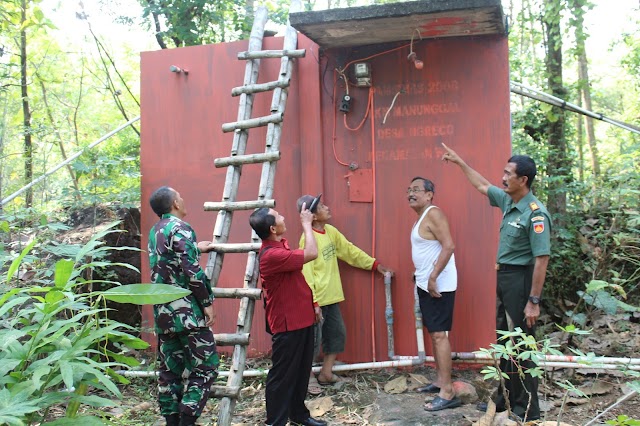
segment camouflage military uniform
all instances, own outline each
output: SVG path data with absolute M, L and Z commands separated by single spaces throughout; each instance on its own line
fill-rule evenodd
M 207 327 L 203 308 L 211 305 L 213 301 L 212 290 L 208 279 L 199 264 L 200 252 L 197 247 L 195 232 L 187 223 L 170 214 L 164 214 L 150 231 L 148 249 L 150 261 L 152 283 L 161 283 L 170 284 L 191 290 L 192 294 L 170 303 L 153 306 L 160 357 L 158 398 L 162 416 L 181 413 L 191 416 L 199 417 L 206 403 L 210 388 L 216 377 L 219 360 L 212 331 Z M 183 374 L 188 375 L 185 386 L 183 382 Z

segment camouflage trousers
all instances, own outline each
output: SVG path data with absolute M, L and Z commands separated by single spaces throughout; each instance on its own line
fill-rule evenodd
M 219 359 L 213 334 L 209 328 L 193 330 L 189 332 L 158 334 L 159 361 L 158 400 L 162 417 L 180 413 L 199 418 L 208 399 L 211 387 L 217 376 L 217 368 L 219 364 Z

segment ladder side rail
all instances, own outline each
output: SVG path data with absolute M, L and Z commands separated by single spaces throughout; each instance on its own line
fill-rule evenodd
M 256 12 L 249 42 L 249 51 L 260 50 L 262 46 L 265 25 L 268 19 L 267 9 L 261 5 Z M 219 243 L 224 243 L 228 241 L 232 217 L 232 212 L 220 211 L 217 215 L 212 241 Z M 223 201 L 235 201 L 240 175 L 241 166 L 229 166 L 226 176 L 225 185 L 223 192 Z M 220 275 L 224 253 L 210 252 L 204 272 L 210 278 L 212 286 L 216 286 Z M 244 84 L 255 84 L 258 80 L 258 76 L 260 60 L 256 59 L 246 61 Z M 238 115 L 239 120 L 250 118 L 253 104 L 253 95 L 241 94 Z M 235 132 L 232 147 L 232 155 L 243 154 L 246 147 L 248 136 L 248 131 Z

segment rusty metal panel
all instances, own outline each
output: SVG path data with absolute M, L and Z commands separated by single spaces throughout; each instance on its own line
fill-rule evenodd
M 412 262 L 409 233 L 418 216 L 408 206 L 405 191 L 414 176 L 424 176 L 434 181 L 436 188 L 435 203 L 447 214 L 455 242 L 459 282 L 451 341 L 453 351 L 472 351 L 489 344 L 495 337 L 495 273 L 493 269 L 500 213 L 490 207 L 485 197 L 475 191 L 458 168 L 441 162 L 442 142 L 454 148 L 475 168 L 493 182 L 499 183 L 501 172 L 510 152 L 510 131 L 507 41 L 503 35 L 421 41 L 413 50 L 426 65 L 420 70 L 407 60 L 408 45 L 386 53 L 384 46 L 369 46 L 359 49 L 326 51 L 321 69 L 343 68 L 347 62 L 363 59 L 370 63 L 374 93 L 370 106 L 373 110 L 360 130 L 352 131 L 366 114 L 369 88 L 349 87 L 353 105 L 346 119 L 337 110 L 334 99 L 340 100 L 346 88 L 328 72 L 324 74 L 322 106 L 325 141 L 324 200 L 332 208 L 333 222 L 354 243 L 397 271 L 392 291 L 394 310 L 395 353 L 401 355 L 415 355 L 417 350 L 413 312 Z M 339 359 L 349 362 L 387 359 L 384 286 L 380 276 L 344 266 L 342 270 L 346 301 L 341 305 L 348 331 L 347 350 Z M 374 203 L 366 204 L 349 202 L 350 190 L 345 178 L 347 165 L 353 163 L 373 171 Z
M 470 164 L 491 181 L 498 184 L 503 166 L 510 153 L 509 90 L 506 36 L 491 36 L 426 40 L 414 44 L 414 50 L 425 66 L 419 71 L 407 59 L 409 48 L 405 45 L 387 53 L 388 47 L 379 46 L 320 52 L 314 43 L 300 35 L 299 46 L 307 48 L 307 56 L 297 61 L 290 89 L 282 140 L 282 159 L 278 165 L 275 193 L 277 208 L 286 218 L 290 245 L 296 248 L 301 231 L 295 201 L 302 193 L 324 193 L 323 200 L 332 208 L 333 222 L 349 240 L 397 271 L 393 286 L 395 350 L 398 355 L 416 355 L 416 344 L 413 313 L 413 287 L 409 232 L 417 216 L 408 206 L 405 191 L 414 175 L 432 179 L 436 186 L 435 202 L 447 215 L 456 245 L 459 285 L 451 337 L 453 351 L 471 351 L 489 344 L 495 337 L 495 273 L 493 269 L 500 213 L 490 207 L 485 197 L 473 190 L 457 167 L 440 162 L 443 141 L 458 151 Z M 143 247 L 146 247 L 148 230 L 156 220 L 147 204 L 150 193 L 160 185 L 171 185 L 183 194 L 189 213 L 188 218 L 201 239 L 211 239 L 216 214 L 202 211 L 203 202 L 220 200 L 226 171 L 213 168 L 213 158 L 228 156 L 233 135 L 221 133 L 221 124 L 236 120 L 238 99 L 230 97 L 231 88 L 241 85 L 245 62 L 235 59 L 238 52 L 246 49 L 246 41 L 143 53 L 141 61 L 142 79 L 142 207 Z M 341 305 L 348 332 L 346 352 L 338 359 L 349 362 L 387 359 L 384 283 L 380 275 L 341 265 L 346 299 Z M 372 97 L 368 88 L 351 87 L 352 109 L 345 119 L 334 104 L 343 96 L 344 85 L 333 77 L 333 69 L 352 60 L 368 58 L 372 71 Z M 357 163 L 361 170 L 370 169 L 370 203 L 353 202 L 348 177 L 350 163 Z M 241 286 L 247 255 L 226 255 L 219 286 Z M 235 331 L 238 301 L 218 300 L 215 332 L 228 333 Z M 270 349 L 270 338 L 264 331 L 264 315 L 260 301 L 256 307 L 250 354 L 264 353 Z M 256 199 L 261 166 L 245 165 L 243 170 L 238 199 Z M 246 242 L 250 237 L 247 212 L 235 212 L 229 242 Z M 248 152 L 264 152 L 264 129 L 251 130 Z M 276 79 L 280 61 L 262 61 L 261 82 Z M 254 116 L 269 114 L 270 94 L 256 95 Z M 265 39 L 266 49 L 280 49 L 282 38 Z M 169 72 L 171 64 L 190 70 L 188 75 Z M 149 277 L 148 261 L 143 253 L 143 277 Z M 368 106 L 373 110 L 358 129 Z M 147 308 L 144 319 L 153 318 Z
M 239 98 L 231 98 L 231 88 L 242 85 L 246 61 L 237 60 L 237 53 L 247 49 L 247 41 L 238 42 L 147 52 L 141 54 L 141 95 L 142 127 L 141 150 L 142 192 L 142 246 L 146 249 L 149 229 L 157 220 L 148 204 L 149 195 L 159 186 L 168 185 L 179 191 L 185 200 L 188 211 L 187 221 L 195 228 L 199 240 L 211 240 L 216 213 L 203 211 L 204 201 L 221 201 L 226 169 L 216 169 L 212 163 L 215 158 L 229 156 L 233 134 L 222 134 L 221 124 L 236 121 Z M 318 65 L 311 55 L 296 66 L 283 129 L 282 155 L 277 172 L 275 194 L 278 210 L 289 219 L 290 239 L 296 247 L 301 228 L 297 220 L 295 199 L 302 190 L 301 181 L 311 188 L 320 189 L 320 162 L 307 168 L 314 176 L 300 179 L 300 151 L 313 155 L 319 148 L 318 131 L 308 124 L 309 135 L 299 130 L 305 124 L 298 121 L 297 113 L 313 116 L 308 122 L 319 128 L 319 107 L 316 102 L 299 103 L 298 93 L 309 93 L 312 99 L 318 99 Z M 247 254 L 226 254 L 219 283 L 220 287 L 242 287 Z M 214 303 L 218 318 L 213 330 L 217 333 L 235 333 L 239 302 L 235 300 L 219 300 Z M 252 332 L 251 356 L 270 350 L 270 337 L 265 331 L 262 301 L 257 301 Z M 256 199 L 261 169 L 259 165 L 244 165 L 238 196 L 239 200 Z M 249 212 L 235 212 L 229 242 L 250 242 L 251 230 L 248 224 Z M 280 60 L 262 60 L 259 83 L 276 80 L 279 72 Z M 264 152 L 266 128 L 251 130 L 247 153 Z M 256 94 L 252 116 L 268 115 L 272 92 Z M 282 49 L 282 38 L 265 38 L 264 49 Z M 142 280 L 149 280 L 148 257 L 143 253 Z M 144 313 L 145 326 L 150 330 L 153 322 L 152 310 L 147 308 Z M 169 72 L 172 65 L 189 70 L 188 74 Z M 304 69 L 304 79 L 298 76 L 298 68 Z M 146 333 L 147 340 L 155 342 L 155 338 Z M 207 263 L 203 255 L 202 266 Z
M 354 202 L 358 202 L 369 203 L 373 202 L 373 175 L 371 169 L 358 169 L 346 175 L 348 180 L 347 183 L 349 187 L 349 201 Z

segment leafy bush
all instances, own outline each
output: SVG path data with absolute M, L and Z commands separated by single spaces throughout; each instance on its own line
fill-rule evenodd
M 106 292 L 78 292 L 78 286 L 84 286 L 83 291 L 94 281 L 85 279 L 86 271 L 111 266 L 100 257 L 114 248 L 102 246 L 100 239 L 113 231 L 112 226 L 94 235 L 86 246 L 68 249 L 67 253 L 74 253 L 74 259 L 60 259 L 54 265 L 52 279 L 47 279 L 40 275 L 37 284 L 27 287 L 16 287 L 12 281 L 20 265 L 36 244 L 35 240 L 31 241 L 11 263 L 6 275 L 6 291 L 0 295 L 0 424 L 18 425 L 45 420 L 50 408 L 55 405 L 66 405 L 66 424 L 88 424 L 99 420 L 88 416 L 77 418 L 80 405 L 96 408 L 116 405 L 114 398 L 122 397 L 116 384 L 128 383 L 127 379 L 116 373 L 115 369 L 139 365 L 132 351 L 147 348 L 148 344 L 134 335 L 137 329 L 106 318 L 106 299 L 111 297 L 138 303 L 161 303 L 183 297 L 187 291 L 171 286 L 128 286 L 112 289 L 115 297 Z M 94 393 L 89 390 L 101 391 L 100 395 Z M 162 293 L 159 299 L 155 293 Z

